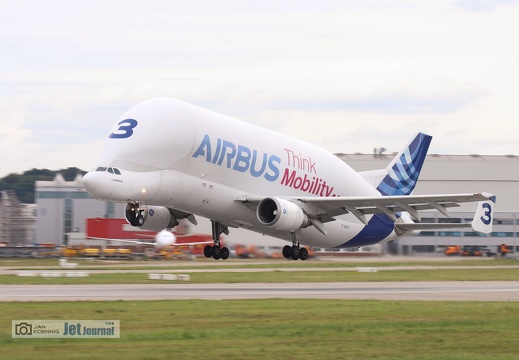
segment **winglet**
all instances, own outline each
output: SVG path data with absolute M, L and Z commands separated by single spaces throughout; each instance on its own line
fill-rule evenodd
M 495 196 L 493 196 L 487 201 L 483 201 L 479 202 L 478 207 L 471 225 L 473 231 L 488 234 L 492 232 L 493 218 L 493 208 L 495 201 Z
M 424 162 L 432 137 L 423 133 L 417 133 L 405 147 L 396 156 L 386 169 L 387 173 L 376 189 L 384 196 L 406 195 L 410 195 L 414 189 Z

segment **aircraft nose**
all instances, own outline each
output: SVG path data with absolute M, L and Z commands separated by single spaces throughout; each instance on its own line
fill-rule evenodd
M 95 172 L 88 172 L 83 176 L 82 181 L 83 186 L 88 193 L 94 197 L 96 197 L 96 191 L 98 184 L 99 175 Z

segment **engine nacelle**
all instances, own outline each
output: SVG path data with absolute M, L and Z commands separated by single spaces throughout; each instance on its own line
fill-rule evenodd
M 172 228 L 179 224 L 178 223 L 177 219 L 173 216 L 168 208 L 159 206 L 150 206 L 128 203 L 125 212 L 125 217 L 129 224 L 140 228 L 144 230 L 160 231 L 166 228 Z
M 296 204 L 287 200 L 276 198 L 264 198 L 258 205 L 256 213 L 258 219 L 262 224 L 278 230 L 283 230 L 294 231 L 298 229 L 309 225 L 309 219 L 300 207 Z

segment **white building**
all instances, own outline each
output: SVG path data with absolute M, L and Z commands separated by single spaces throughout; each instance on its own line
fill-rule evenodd
M 67 233 L 74 232 L 85 233 L 85 219 L 95 217 L 105 217 L 109 218 L 122 216 L 124 210 L 125 204 L 116 204 L 109 202 L 101 202 L 91 197 L 84 189 L 81 182 L 82 176 L 78 175 L 73 181 L 66 181 L 61 174 L 57 174 L 53 181 L 36 181 L 35 186 L 35 200 L 37 208 L 36 223 L 36 242 L 41 243 L 54 243 L 58 245 L 66 244 L 67 240 Z
M 409 254 L 417 252 L 431 252 L 441 250 L 441 247 L 449 245 L 479 245 L 492 247 L 504 243 L 518 250 L 519 242 L 519 156 L 509 155 L 433 155 L 427 156 L 414 194 L 420 195 L 429 194 L 439 194 L 485 192 L 497 195 L 497 202 L 495 208 L 493 233 L 487 236 L 467 231 L 451 231 L 423 232 L 418 236 L 404 236 L 389 246 L 389 250 L 403 254 Z M 351 154 L 336 154 L 344 161 L 357 171 L 364 171 L 385 168 L 393 158 L 394 154 L 381 155 Z M 458 208 L 449 208 L 449 219 L 435 211 L 421 211 L 422 221 L 447 222 L 464 222 L 471 221 L 477 204 L 471 204 L 463 204 Z
M 1 191 L 0 202 L 0 243 L 4 245 L 24 245 L 33 243 L 35 238 L 36 208 L 34 204 L 24 204 L 19 201 L 14 191 L 12 190 Z

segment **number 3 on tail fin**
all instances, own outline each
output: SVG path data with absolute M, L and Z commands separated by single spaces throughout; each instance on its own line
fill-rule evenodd
M 471 224 L 472 224 L 472 231 L 488 234 L 492 232 L 493 218 L 493 204 L 489 201 L 482 201 L 478 203 L 478 207 L 473 220 Z

